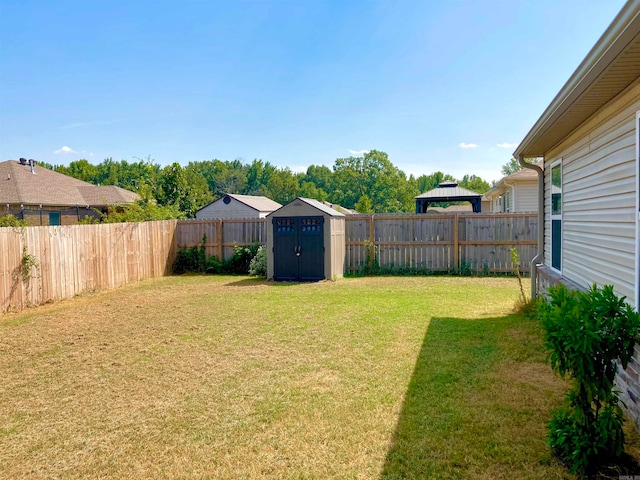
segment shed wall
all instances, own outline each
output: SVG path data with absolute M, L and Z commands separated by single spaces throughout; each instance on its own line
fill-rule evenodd
M 196 213 L 196 219 L 233 219 L 256 218 L 263 218 L 266 214 L 261 215 L 259 211 L 240 202 L 232 198 L 229 204 L 225 204 L 222 198 L 201 209 L 201 210 Z
M 562 158 L 563 191 L 562 208 L 562 275 L 585 287 L 594 283 L 614 285 L 617 294 L 626 296 L 629 303 L 636 304 L 635 282 L 636 188 L 635 142 L 635 114 L 640 108 L 640 84 L 636 84 L 604 107 L 571 135 L 545 156 L 545 265 L 551 265 L 551 196 L 550 187 L 551 164 Z

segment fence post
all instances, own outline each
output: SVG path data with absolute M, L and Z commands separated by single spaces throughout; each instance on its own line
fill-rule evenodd
M 454 250 L 454 269 L 458 271 L 460 266 L 459 263 L 459 214 L 455 213 L 454 216 L 453 246 Z
M 218 219 L 217 237 L 218 255 L 220 262 L 224 262 L 223 253 L 223 219 Z
M 373 267 L 375 252 L 375 238 L 374 217 L 373 213 L 370 217 L 369 222 L 369 256 L 368 261 L 369 265 L 369 269 L 372 269 Z

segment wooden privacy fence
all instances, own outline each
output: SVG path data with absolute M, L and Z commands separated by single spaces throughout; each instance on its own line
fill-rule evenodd
M 528 271 L 531 259 L 535 256 L 537 243 L 537 214 L 471 214 L 415 215 L 358 215 L 346 217 L 346 248 L 345 271 L 357 271 L 366 266 L 376 266 L 384 270 L 405 269 L 414 271 L 485 273 L 512 272 L 513 268 L 510 248 L 517 247 L 522 271 Z
M 29 306 L 42 304 L 51 300 L 67 299 L 86 291 L 118 287 L 131 282 L 169 274 L 177 253 L 176 230 L 176 220 L 154 222 L 12 228 L 0 228 L 0 307 L 2 312 L 19 311 Z M 28 265 L 33 264 L 29 272 Z
M 204 240 L 206 257 L 215 256 L 221 261 L 233 256 L 233 246 L 245 246 L 255 244 L 266 244 L 266 225 L 264 219 L 219 219 L 215 220 L 189 220 L 177 222 L 177 242 L 179 248 L 188 248 L 202 245 L 203 239 L 206 235 Z
M 531 259 L 536 255 L 537 214 L 469 214 L 436 214 L 354 215 L 345 217 L 346 240 L 345 271 L 357 271 L 376 263 L 382 270 L 405 269 L 417 271 L 487 273 L 511 272 L 513 268 L 510 249 L 516 247 L 520 257 L 522 271 L 528 271 Z M 214 220 L 180 221 L 177 228 L 178 248 L 186 248 L 201 245 L 205 234 L 206 256 L 214 255 L 221 260 L 229 258 L 233 253 L 233 245 L 242 246 L 266 242 L 266 219 Z

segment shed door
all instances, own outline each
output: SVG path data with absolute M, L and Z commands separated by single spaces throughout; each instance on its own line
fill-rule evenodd
M 301 281 L 317 281 L 325 278 L 324 271 L 324 238 L 323 231 L 324 217 L 285 217 L 273 219 L 274 243 L 274 280 Z

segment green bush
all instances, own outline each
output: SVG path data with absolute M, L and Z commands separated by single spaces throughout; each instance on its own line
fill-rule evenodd
M 249 274 L 254 276 L 258 276 L 263 278 L 267 278 L 267 254 L 266 247 L 263 246 L 259 246 L 255 255 L 250 262 L 249 270 Z
M 625 301 L 625 297 L 619 298 L 614 294 L 612 286 L 605 286 L 601 289 L 594 285 L 588 292 L 569 290 L 562 284 L 549 289 L 548 298 L 541 300 L 538 305 L 538 314 L 544 329 L 544 340 L 552 368 L 558 375 L 572 377 L 574 387 L 565 395 L 565 405 L 553 412 L 549 427 L 548 443 L 555 454 L 567 463 L 572 473 L 584 474 L 604 463 L 619 458 L 624 449 L 624 435 L 622 429 L 623 415 L 614 385 L 618 362 L 625 369 L 631 359 L 640 327 L 640 316 Z
M 10 214 L 0 217 L 0 227 L 23 227 L 28 225 L 26 221 L 18 218 L 11 214 Z
M 172 269 L 174 274 L 181 274 L 191 272 L 204 272 L 206 267 L 206 258 L 205 247 L 207 238 L 205 233 L 202 238 L 200 246 L 194 246 L 187 248 L 180 249 L 177 254 L 177 257 Z
M 238 246 L 234 245 L 234 253 L 232 257 L 225 262 L 224 269 L 226 273 L 237 274 L 248 274 L 251 261 L 255 256 L 259 248 L 259 244 L 256 244 L 248 246 Z

